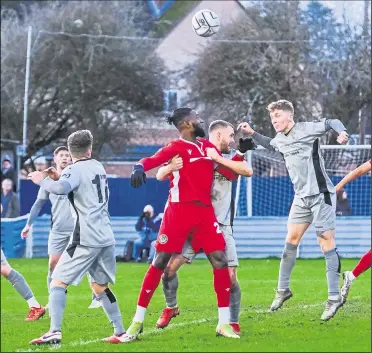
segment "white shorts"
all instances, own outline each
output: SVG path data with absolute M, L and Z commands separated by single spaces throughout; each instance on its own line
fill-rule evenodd
M 228 267 L 236 267 L 239 265 L 237 253 L 236 248 L 235 240 L 233 236 L 233 231 L 231 226 L 219 224 L 220 230 L 222 231 L 226 244 L 226 253 L 228 261 Z M 188 239 L 182 250 L 182 256 L 188 259 L 188 263 L 191 263 L 196 256 L 196 255 Z

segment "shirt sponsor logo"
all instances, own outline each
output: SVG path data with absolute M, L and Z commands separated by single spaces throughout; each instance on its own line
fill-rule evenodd
M 302 150 L 303 149 L 300 149 L 290 152 L 285 153 L 284 156 L 285 157 L 296 155 L 300 154 Z

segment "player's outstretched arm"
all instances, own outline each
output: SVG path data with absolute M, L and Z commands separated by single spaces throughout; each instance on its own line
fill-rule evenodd
M 342 122 L 338 119 L 320 119 L 319 121 L 313 122 L 306 122 L 305 125 L 307 129 L 308 134 L 317 137 L 323 136 L 325 133 L 331 129 L 335 131 L 338 135 L 337 142 L 341 144 L 346 144 L 348 140 L 348 135 L 345 127 Z
M 270 145 L 270 143 L 272 139 L 266 136 L 260 134 L 253 130 L 247 122 L 243 122 L 238 125 L 237 130 L 241 130 L 244 134 L 250 136 L 257 145 L 260 145 L 269 150 L 275 151 L 274 147 Z
M 36 184 L 41 186 L 45 190 L 50 193 L 61 195 L 66 195 L 79 186 L 80 182 L 79 176 L 77 172 L 73 170 L 71 166 L 64 170 L 64 173 L 57 182 L 51 179 L 44 179 L 45 173 L 38 171 L 33 172 L 28 175 L 28 179 L 32 180 Z
M 371 171 L 371 161 L 367 161 L 346 175 L 336 186 L 336 191 L 338 191 L 344 187 L 347 184 L 361 176 Z
M 338 135 L 337 142 L 341 144 L 346 144 L 348 141 L 348 135 L 346 130 L 347 130 L 343 123 L 338 119 L 326 119 L 325 122 L 327 132 L 329 129 L 333 129 L 334 131 L 338 133 Z
M 131 186 L 135 188 L 139 187 L 145 183 L 147 178 L 145 172 L 160 166 L 168 161 L 178 154 L 178 149 L 175 143 L 170 142 L 167 146 L 162 148 L 155 154 L 153 156 L 141 159 L 133 168 L 131 176 Z
M 238 175 L 240 175 L 250 177 L 254 174 L 253 173 L 252 169 L 248 167 L 248 164 L 244 161 L 234 161 L 223 157 L 218 153 L 216 149 L 212 148 L 207 148 L 207 156 L 212 158 L 215 162 L 231 170 Z M 228 177 L 227 175 L 227 178 L 231 180 L 235 179 L 237 178 Z M 223 171 L 219 170 L 220 173 L 224 175 Z

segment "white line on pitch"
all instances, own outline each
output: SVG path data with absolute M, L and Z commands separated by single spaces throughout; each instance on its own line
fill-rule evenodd
M 43 346 L 47 349 L 31 349 L 33 348 L 25 349 L 19 349 L 14 352 L 40 352 L 50 350 L 48 351 L 53 351 L 63 347 L 72 347 L 81 346 L 101 342 L 103 339 L 96 339 L 94 340 L 82 340 L 64 344 L 63 345 L 59 345 Z M 168 327 L 167 327 L 166 331 L 172 330 L 176 328 L 192 324 L 197 324 L 205 322 L 212 321 L 204 318 L 187 322 L 175 323 Z M 289 307 L 285 307 L 280 309 L 280 311 L 287 311 L 297 309 L 304 309 L 322 306 L 323 302 L 319 303 Z M 249 308 L 245 309 L 242 309 L 241 316 L 253 311 L 258 314 L 269 313 L 268 309 L 256 309 Z M 155 334 L 159 334 L 164 331 L 160 329 L 151 329 L 143 332 L 142 336 L 152 335 Z

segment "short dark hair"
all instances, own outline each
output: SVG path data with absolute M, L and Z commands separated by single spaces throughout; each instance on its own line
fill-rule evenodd
M 226 121 L 222 120 L 215 120 L 211 122 L 209 126 L 209 133 L 210 133 L 218 128 L 222 127 L 223 128 L 232 127 L 234 129 L 233 125 L 230 123 Z
M 74 157 L 84 157 L 88 151 L 88 150 L 92 148 L 93 142 L 93 137 L 90 131 L 88 130 L 78 130 L 70 135 L 68 138 L 67 142 L 69 151 Z
M 172 124 L 177 127 L 182 120 L 191 113 L 192 109 L 190 108 L 185 107 L 181 107 L 173 111 L 172 115 L 171 115 L 167 117 L 166 118 L 167 123 L 171 125 Z
M 56 148 L 53 153 L 55 157 L 60 151 L 65 151 L 69 152 L 68 148 L 65 146 L 60 146 Z

